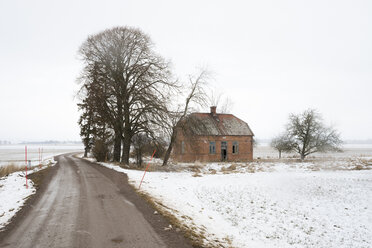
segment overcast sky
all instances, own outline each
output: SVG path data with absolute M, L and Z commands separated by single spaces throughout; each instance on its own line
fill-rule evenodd
M 77 56 L 77 50 L 88 36 L 115 26 L 137 26 L 151 37 L 161 55 L 172 61 L 174 73 L 181 78 L 195 71 L 197 67 L 205 67 L 214 72 L 214 80 L 210 83 L 234 101 L 233 114 L 247 122 L 258 139 L 270 138 L 283 130 L 289 114 L 300 112 L 308 108 L 317 108 L 322 114 L 326 124 L 335 126 L 341 133 L 343 139 L 363 139 L 372 138 L 372 1 L 344 0 L 326 1 L 273 0 L 245 1 L 203 1 L 199 0 L 177 1 L 113 1 L 109 0 L 101 1 L 34 1 L 0 0 L 0 140 L 23 141 L 40 140 L 79 140 L 78 114 L 74 95 L 78 88 L 76 80 L 82 65 Z

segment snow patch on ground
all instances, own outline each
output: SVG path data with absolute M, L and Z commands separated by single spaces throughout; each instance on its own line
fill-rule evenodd
M 241 173 L 271 172 L 285 172 L 326 171 L 349 170 L 364 170 L 372 169 L 372 159 L 360 158 L 346 158 L 344 159 L 327 159 L 311 160 L 304 162 L 299 162 L 301 161 L 291 159 L 279 161 L 278 159 L 266 161 L 255 160 L 257 161 L 243 163 L 239 162 L 235 162 L 195 163 L 178 163 L 172 166 L 179 171 L 189 171 L 206 174 L 218 174 Z
M 156 201 L 161 202 L 165 209 L 189 226 L 204 236 L 206 244 L 213 244 L 216 240 L 228 246 L 241 247 L 372 247 L 372 170 L 342 170 L 334 171 L 312 170 L 312 164 L 301 163 L 297 164 L 275 163 L 268 165 L 262 170 L 257 170 L 250 174 L 243 165 L 232 174 L 230 170 L 225 170 L 232 164 L 210 163 L 200 170 L 199 176 L 195 176 L 194 172 L 185 171 L 181 172 L 147 172 L 140 190 L 151 195 Z M 106 163 L 100 163 L 105 166 L 127 174 L 131 184 L 138 188 L 144 172 L 140 171 L 123 169 L 118 166 Z M 210 174 L 210 170 L 216 170 L 215 174 Z
M 18 172 L 12 173 L 5 177 L 0 178 L 0 230 L 8 224 L 10 219 L 18 212 L 28 198 L 30 196 L 36 192 L 31 179 L 27 179 L 28 189 L 26 186 L 25 171 Z M 37 167 L 30 170 L 26 173 L 29 175 L 47 167 L 46 165 L 42 167 Z M 50 167 L 57 163 L 52 159 L 44 160 L 42 164 L 49 164 Z

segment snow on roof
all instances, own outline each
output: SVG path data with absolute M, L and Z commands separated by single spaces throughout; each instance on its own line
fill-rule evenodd
M 254 135 L 247 123 L 238 118 L 231 114 L 222 114 L 200 113 L 193 113 L 189 115 L 188 122 L 193 123 L 192 127 L 193 131 L 196 135 L 243 135 L 252 136 Z

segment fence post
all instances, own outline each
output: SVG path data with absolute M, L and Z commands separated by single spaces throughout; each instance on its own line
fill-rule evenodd
M 155 149 L 148 164 L 146 168 L 143 176 L 139 186 L 139 190 L 141 187 L 141 183 L 142 185 L 143 180 L 148 169 L 151 161 L 152 160 L 154 155 L 156 151 L 156 149 Z
M 27 144 L 25 147 L 25 158 L 26 172 L 26 188 L 28 188 L 27 175 L 28 164 L 27 163 Z

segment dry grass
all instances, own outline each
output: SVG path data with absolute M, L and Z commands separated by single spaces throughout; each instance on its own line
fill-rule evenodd
M 149 167 L 147 163 L 142 164 L 142 167 L 138 167 L 137 164 L 131 163 L 128 165 L 130 166 L 115 162 L 110 162 L 108 163 L 113 164 L 125 169 L 127 169 L 143 171 L 148 167 L 147 171 L 150 172 L 175 172 L 179 170 L 179 168 L 175 166 L 169 166 L 171 165 L 163 166 L 159 163 L 150 163 Z
M 253 162 L 277 162 L 290 163 L 294 163 L 301 162 L 301 159 L 295 158 L 280 158 L 282 159 L 276 158 L 256 158 L 258 159 L 254 159 Z M 312 160 L 306 159 L 305 162 L 308 162 Z
M 3 166 L 0 167 L 0 178 L 3 177 L 7 176 L 12 173 L 20 171 L 24 171 L 25 170 L 25 166 L 23 165 L 17 165 L 13 163 L 10 163 L 10 164 Z M 37 167 L 45 166 L 45 165 L 46 164 L 42 165 L 38 164 L 40 165 L 34 165 L 28 170 L 31 170 Z M 52 165 L 52 162 L 49 162 L 46 166 L 49 167 Z
M 355 166 L 354 169 L 355 170 L 362 170 L 366 168 L 362 165 L 359 164 Z
M 372 160 L 367 160 L 358 158 L 358 159 L 351 160 L 350 163 L 352 167 L 353 170 L 365 170 L 372 169 Z
M 255 173 L 257 170 L 256 166 L 253 164 L 251 164 L 247 166 L 247 172 L 250 173 Z
M 196 173 L 200 173 L 202 168 L 204 167 L 201 165 L 192 165 L 188 167 L 190 168 L 192 172 Z
M 22 166 L 16 165 L 12 163 L 11 164 L 3 166 L 0 167 L 0 177 L 3 177 L 8 175 L 14 172 L 20 171 L 24 170 L 24 167 Z
M 223 172 L 223 174 L 228 174 L 232 173 L 237 169 L 237 165 L 236 164 L 232 164 L 228 167 L 223 166 L 221 169 L 221 172 Z

